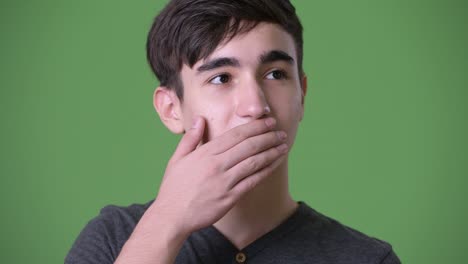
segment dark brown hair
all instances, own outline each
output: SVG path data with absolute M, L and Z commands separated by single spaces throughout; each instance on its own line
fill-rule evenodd
M 297 54 L 297 64 L 299 72 L 302 76 L 303 39 L 302 34 L 302 26 L 292 4 L 287 0 L 171 0 L 155 19 L 147 36 L 147 59 L 161 86 L 174 89 L 179 99 L 183 100 L 183 87 L 180 77 L 180 71 L 184 63 L 192 67 L 196 62 L 209 56 L 221 42 L 230 40 L 238 34 L 246 33 L 252 29 L 260 22 L 267 22 L 277 24 L 290 34 L 294 40 Z

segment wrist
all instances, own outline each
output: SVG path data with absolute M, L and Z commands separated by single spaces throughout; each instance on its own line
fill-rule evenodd
M 156 237 L 163 238 L 166 240 L 176 242 L 184 241 L 192 233 L 183 223 L 183 218 L 175 214 L 174 210 L 170 210 L 173 208 L 168 208 L 156 202 L 156 199 L 147 210 L 140 220 L 137 226 L 134 231 L 134 233 L 147 237 Z
M 173 263 L 174 260 L 177 254 L 190 233 L 186 232 L 179 228 L 177 224 L 171 222 L 169 218 L 165 216 L 165 212 L 160 210 L 159 211 L 157 206 L 149 208 L 142 217 L 130 237 L 125 244 L 120 254 L 116 263 Z

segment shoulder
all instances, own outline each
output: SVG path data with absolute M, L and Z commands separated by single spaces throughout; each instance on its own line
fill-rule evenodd
M 347 263 L 400 263 L 391 246 L 388 242 L 366 234 L 355 229 L 345 225 L 338 221 L 311 208 L 307 204 L 303 204 L 302 209 L 302 213 L 304 217 L 304 223 L 299 230 L 309 238 L 304 238 L 314 248 L 318 248 L 323 256 L 334 263 L 342 263 L 345 259 Z
M 134 228 L 143 215 L 151 204 L 153 202 L 151 201 L 145 204 L 133 204 L 126 206 L 108 205 L 101 209 L 99 215 L 90 222 L 98 222 L 96 223 L 104 224 L 110 228 L 115 228 L 115 231 L 119 231 L 123 232 L 128 231 L 132 232 Z
M 80 233 L 66 257 L 65 263 L 112 263 L 118 255 L 121 249 L 131 234 L 140 219 L 152 202 L 152 201 L 145 204 L 132 204 L 128 206 L 124 206 L 108 205 L 101 209 L 98 215 L 89 221 Z

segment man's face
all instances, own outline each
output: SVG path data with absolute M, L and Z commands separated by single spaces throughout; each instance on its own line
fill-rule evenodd
M 276 118 L 278 129 L 284 130 L 288 135 L 288 145 L 291 147 L 295 137 L 298 125 L 303 116 L 303 94 L 305 94 L 305 83 L 301 86 L 297 65 L 297 57 L 294 42 L 291 36 L 277 25 L 265 23 L 261 23 L 247 33 L 237 36 L 227 43 L 223 43 L 207 58 L 196 63 L 192 69 L 185 64 L 181 71 L 181 77 L 184 89 L 184 98 L 181 108 L 185 131 L 191 128 L 193 118 L 197 115 L 204 117 L 207 122 L 204 143 L 222 134 L 230 129 L 253 120 L 269 116 Z

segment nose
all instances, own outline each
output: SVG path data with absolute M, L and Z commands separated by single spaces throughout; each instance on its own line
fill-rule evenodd
M 238 99 L 237 108 L 236 112 L 238 116 L 246 118 L 257 119 L 264 117 L 270 114 L 271 110 L 264 92 L 260 84 L 254 79 L 244 84 L 238 90 Z

